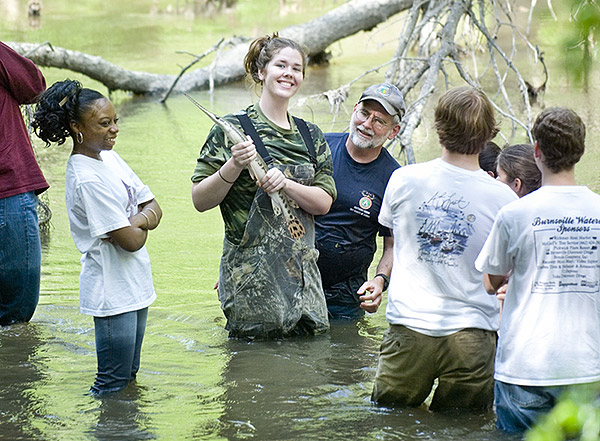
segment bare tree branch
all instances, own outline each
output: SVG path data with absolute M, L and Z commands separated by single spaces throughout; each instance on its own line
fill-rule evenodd
M 176 77 L 168 91 L 160 101 L 162 103 L 166 102 L 168 97 L 175 87 L 177 83 L 184 73 L 190 68 L 211 53 L 217 50 L 221 45 L 225 38 L 221 38 L 213 47 L 206 51 L 201 55 L 195 56 L 194 60 L 182 69 L 179 75 Z
M 427 71 L 417 99 L 408 109 L 403 121 L 403 127 L 399 135 L 401 148 L 406 153 L 409 163 L 415 163 L 412 145 L 412 137 L 413 133 L 421 121 L 426 101 L 433 94 L 442 63 L 448 56 L 455 58 L 456 47 L 454 43 L 454 38 L 460 19 L 470 7 L 470 1 L 461 0 L 453 2 L 448 11 L 448 16 L 444 25 L 438 35 L 440 42 L 440 48 L 430 57 L 429 68 Z
M 470 9 L 469 13 L 473 22 L 487 40 L 490 51 L 490 56 L 494 65 L 495 65 L 494 55 L 494 50 L 501 56 L 506 64 L 514 73 L 518 81 L 519 87 L 526 108 L 527 124 L 528 126 L 531 122 L 532 118 L 531 113 L 531 108 L 527 92 L 527 87 L 524 80 L 519 71 L 510 59 L 498 45 L 496 41 L 489 34 L 483 20 L 479 21 L 472 11 Z M 500 77 L 498 80 L 498 85 L 504 96 L 509 108 L 510 113 L 514 115 L 514 113 L 504 86 L 504 82 Z M 497 73 L 497 67 L 493 70 Z

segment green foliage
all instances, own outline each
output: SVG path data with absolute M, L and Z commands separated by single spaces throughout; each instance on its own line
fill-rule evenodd
M 566 55 L 566 64 L 567 74 L 579 84 L 582 84 L 587 91 L 588 85 L 594 55 L 596 42 L 600 33 L 600 3 L 596 0 L 569 0 L 571 13 L 570 16 L 571 25 L 568 32 L 563 41 L 563 45 Z
M 569 390 L 550 412 L 533 429 L 527 432 L 525 441 L 562 441 L 575 439 L 582 441 L 600 441 L 600 404 L 598 396 L 600 385 L 593 387 L 588 385 L 575 387 Z

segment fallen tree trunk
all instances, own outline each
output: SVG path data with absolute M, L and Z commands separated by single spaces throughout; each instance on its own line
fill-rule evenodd
M 177 75 L 154 74 L 124 69 L 99 57 L 49 45 L 25 43 L 7 42 L 15 50 L 31 59 L 40 66 L 68 69 L 85 75 L 104 84 L 110 91 L 123 90 L 142 95 L 163 93 L 169 89 L 178 77 Z M 311 56 L 322 53 L 334 42 L 363 30 L 369 30 L 393 15 L 411 7 L 413 0 L 352 0 L 320 17 L 303 24 L 289 27 L 280 31 L 281 36 L 291 38 L 307 47 Z M 227 42 L 230 48 L 215 61 L 214 65 L 192 71 L 181 76 L 174 88 L 175 93 L 206 88 L 211 84 L 222 84 L 240 80 L 244 75 L 243 60 L 250 42 L 249 38 L 236 38 Z
M 297 101 L 296 105 L 302 106 L 313 100 L 326 100 L 330 103 L 333 122 L 349 95 L 352 85 L 369 74 L 387 66 L 385 80 L 394 84 L 403 92 L 407 106 L 400 133 L 386 146 L 397 158 L 404 157 L 406 163 L 415 162 L 412 143 L 413 134 L 421 122 L 427 103 L 438 86 L 440 74 L 444 77 L 446 89 L 457 81 L 449 76 L 449 68 L 453 67 L 459 75 L 458 81 L 479 88 L 484 84 L 493 89 L 486 73 L 491 72 L 497 85 L 497 91 L 487 91 L 490 97 L 499 97 L 504 102 L 491 101 L 497 112 L 512 122 L 512 139 L 518 127 L 522 127 L 530 141 L 531 104 L 539 99 L 537 92 L 543 93 L 548 77 L 542 54 L 517 27 L 510 0 L 491 2 L 483 0 L 352 0 L 326 14 L 301 25 L 285 28 L 279 33 L 306 45 L 312 57 L 318 57 L 334 42 L 363 30 L 368 30 L 401 11 L 408 10 L 400 24 L 396 26 L 399 32 L 398 45 L 393 58 L 385 64 L 369 69 L 348 83 L 332 90 L 323 91 Z M 162 75 L 128 71 L 96 57 L 43 45 L 11 44 L 20 52 L 28 56 L 40 65 L 67 68 L 83 73 L 103 83 L 111 90 L 123 89 L 139 94 L 154 94 L 168 91 L 183 92 L 238 80 L 244 76 L 243 59 L 249 44 L 249 39 L 238 38 L 215 45 L 183 69 L 179 75 Z M 514 61 L 519 40 L 533 55 L 535 61 L 542 63 L 545 79 L 542 85 L 533 87 L 521 74 Z M 517 116 L 506 84 L 514 78 L 518 87 L 518 95 L 523 101 L 527 121 L 522 123 Z M 187 73 L 188 69 L 213 51 L 217 52 L 213 63 L 208 67 Z M 497 36 L 506 31 L 512 36 L 503 42 Z M 477 66 L 481 61 L 488 65 L 483 70 Z M 469 59 L 461 54 L 471 54 Z M 501 134 L 507 143 L 508 138 Z

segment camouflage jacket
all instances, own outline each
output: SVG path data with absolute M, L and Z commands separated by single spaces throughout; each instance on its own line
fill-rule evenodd
M 276 164 L 306 164 L 311 162 L 308 151 L 292 118 L 289 118 L 291 125 L 291 129 L 287 130 L 277 126 L 266 118 L 257 104 L 249 106 L 245 111 L 252 121 L 265 146 Z M 244 170 L 220 205 L 220 208 L 225 225 L 225 234 L 228 240 L 235 244 L 239 244 L 242 238 L 248 216 L 257 188 L 248 171 Z M 199 182 L 216 172 L 231 156 L 230 149 L 231 145 L 226 145 L 223 132 L 219 127 L 213 126 L 200 152 L 196 167 L 191 178 L 192 182 Z M 335 199 L 337 193 L 332 174 L 332 162 L 330 150 L 320 129 L 314 124 L 307 122 L 315 147 L 317 163 L 315 173 L 315 179 L 312 185 L 323 189 Z M 241 128 L 238 120 L 234 114 L 228 114 L 224 118 Z

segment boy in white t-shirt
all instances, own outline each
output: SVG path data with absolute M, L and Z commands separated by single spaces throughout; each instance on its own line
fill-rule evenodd
M 600 196 L 575 182 L 574 167 L 584 153 L 585 125 L 577 114 L 570 109 L 554 107 L 545 110 L 537 117 L 532 130 L 535 140 L 534 155 L 542 176 L 542 187 L 502 209 L 476 263 L 476 267 L 485 273 L 486 288 L 492 292 L 507 280 L 505 275 L 510 273 L 499 335 L 495 376 L 495 396 L 498 428 L 508 432 L 520 432 L 532 427 L 536 420 L 551 409 L 565 385 L 600 382 Z
M 493 365 L 499 316 L 499 302 L 485 292 L 480 272 L 475 269 L 474 262 L 501 207 L 518 198 L 510 188 L 492 178 L 479 167 L 478 154 L 497 131 L 493 107 L 484 92 L 468 87 L 459 87 L 448 91 L 441 97 L 435 110 L 435 125 L 442 148 L 442 158 L 401 168 L 393 173 L 386 189 L 378 221 L 394 231 L 393 263 L 386 314 L 390 326 L 383 338 L 372 398 L 376 403 L 406 406 L 420 406 L 429 395 L 437 378 L 438 384 L 429 409 L 434 410 L 461 408 L 490 408 L 493 401 Z

